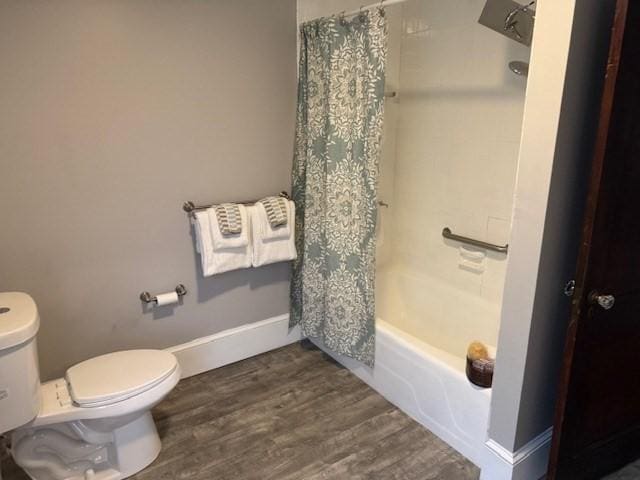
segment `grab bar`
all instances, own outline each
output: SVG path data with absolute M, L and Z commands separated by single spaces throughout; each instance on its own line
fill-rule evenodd
M 448 227 L 445 227 L 442 232 L 442 236 L 445 238 L 463 243 L 485 249 L 501 253 L 507 254 L 508 250 L 508 244 L 502 246 L 500 245 L 493 244 L 478 240 L 454 234 Z

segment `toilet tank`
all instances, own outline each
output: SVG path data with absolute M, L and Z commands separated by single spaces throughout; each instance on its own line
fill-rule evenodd
M 0 434 L 26 424 L 36 417 L 40 408 L 40 383 L 37 352 L 36 337 L 39 326 L 39 318 L 37 308 L 33 299 L 28 294 L 17 292 L 0 292 Z

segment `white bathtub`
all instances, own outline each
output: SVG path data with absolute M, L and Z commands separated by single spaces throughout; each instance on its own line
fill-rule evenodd
M 490 399 L 490 390 L 475 387 L 466 379 L 464 358 L 454 356 L 417 339 L 379 319 L 376 326 L 376 363 L 373 370 L 346 357 L 327 352 L 391 402 L 481 468 L 483 462 L 483 449 L 487 433 Z

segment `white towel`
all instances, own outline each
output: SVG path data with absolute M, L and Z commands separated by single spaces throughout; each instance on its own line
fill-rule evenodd
M 206 211 L 195 212 L 195 218 L 193 222 L 196 236 L 196 249 L 200 253 L 201 259 L 202 270 L 205 277 L 233 270 L 251 267 L 252 263 L 251 246 L 237 247 L 214 250 L 209 215 Z
M 248 232 L 249 228 L 248 216 L 244 205 L 238 204 L 241 220 L 241 233 L 234 235 L 223 235 L 221 232 L 220 227 L 216 213 L 215 208 L 211 208 L 207 209 L 214 251 L 230 248 L 244 247 L 249 245 L 249 236 Z
M 286 239 L 291 237 L 291 228 L 292 223 L 290 220 L 290 212 L 294 207 L 293 201 L 288 200 L 285 202 L 287 215 L 287 220 L 285 224 L 274 228 L 269 221 L 265 222 L 259 222 L 260 234 L 264 240 Z M 268 214 L 264 205 L 262 202 L 258 202 L 255 206 L 261 210 L 261 216 L 263 215 L 268 218 Z
M 290 226 L 289 237 L 278 239 L 265 239 L 262 234 L 268 228 L 270 228 L 269 221 L 265 210 L 256 205 L 248 208 L 251 221 L 253 256 L 252 266 L 257 267 L 273 263 L 285 261 L 294 260 L 297 256 L 295 245 L 294 223 L 295 217 L 295 205 L 291 203 L 288 210 L 288 225 Z

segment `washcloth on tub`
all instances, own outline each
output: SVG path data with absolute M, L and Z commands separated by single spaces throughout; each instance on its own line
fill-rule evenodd
M 297 256 L 295 245 L 295 229 L 294 225 L 295 211 L 295 206 L 293 202 L 286 200 L 288 204 L 287 212 L 288 214 L 287 223 L 289 227 L 289 236 L 282 238 L 265 238 L 263 232 L 266 232 L 270 225 L 267 215 L 264 209 L 258 204 L 248 208 L 251 221 L 253 255 L 252 266 L 257 267 L 273 263 L 285 261 L 294 260 Z
M 206 277 L 233 270 L 247 268 L 251 267 L 252 261 L 251 246 L 248 244 L 243 246 L 215 249 L 211 232 L 210 212 L 206 211 L 195 212 L 193 221 L 196 239 L 196 248 L 200 255 L 203 275 Z
M 220 204 L 207 209 L 214 250 L 219 250 L 229 248 L 244 247 L 249 245 L 249 223 L 246 208 L 243 204 Z M 229 232 L 233 231 L 238 233 L 225 233 L 225 231 Z

